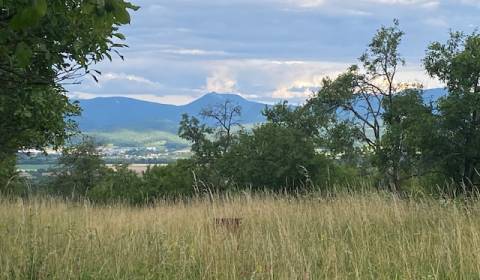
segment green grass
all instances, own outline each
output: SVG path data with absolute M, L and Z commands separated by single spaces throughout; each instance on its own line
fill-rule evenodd
M 143 131 L 121 130 L 115 131 L 98 131 L 86 132 L 85 134 L 89 135 L 95 138 L 99 141 L 105 144 L 112 144 L 116 146 L 125 147 L 155 147 L 160 148 L 164 147 L 168 144 L 172 145 L 178 145 L 186 147 L 190 144 L 188 142 L 180 138 L 175 134 L 163 131 Z
M 186 203 L 158 203 L 155 207 L 133 208 L 119 204 L 102 207 L 49 200 L 0 202 L 0 279 L 476 279 L 480 278 L 480 203 L 474 202 L 468 204 L 449 201 L 424 200 L 415 202 L 402 200 L 384 194 L 344 195 L 328 199 L 312 197 L 297 200 L 289 197 L 257 196 L 246 195 L 220 200 L 196 199 Z M 239 217 L 243 219 L 238 231 L 214 226 L 213 219 L 219 217 Z

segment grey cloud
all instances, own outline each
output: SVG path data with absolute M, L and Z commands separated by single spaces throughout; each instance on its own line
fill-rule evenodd
M 407 71 L 406 77 L 427 81 L 420 64 L 428 43 L 435 40 L 443 41 L 447 38 L 449 29 L 471 31 L 480 24 L 477 13 L 480 2 L 473 0 L 348 0 L 344 1 L 322 0 L 131 0 L 143 8 L 133 15 L 132 25 L 121 29 L 127 36 L 128 49 L 122 50 L 127 60 L 116 60 L 112 63 L 100 63 L 96 68 L 113 76 L 103 78 L 98 85 L 87 80 L 83 85 L 69 87 L 69 90 L 92 95 L 125 95 L 145 98 L 175 96 L 180 100 L 197 97 L 207 90 L 234 90 L 255 99 L 272 102 L 279 99 L 273 95 L 288 97 L 299 102 L 306 89 L 314 88 L 323 75 L 335 75 L 356 61 L 379 26 L 391 24 L 393 18 L 399 18 L 406 35 L 401 51 L 415 71 Z

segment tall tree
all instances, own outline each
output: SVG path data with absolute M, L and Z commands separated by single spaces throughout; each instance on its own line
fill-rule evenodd
M 421 87 L 418 85 L 401 83 L 397 81 L 398 69 L 406 63 L 398 51 L 404 32 L 400 30 L 398 20 L 394 20 L 393 26 L 389 27 L 384 26 L 379 29 L 370 43 L 367 50 L 360 58 L 361 67 L 354 65 L 335 79 L 325 78 L 319 91 L 308 103 L 315 104 L 319 110 L 318 114 L 336 113 L 338 125 L 333 123 L 333 127 L 343 126 L 343 131 L 357 138 L 357 141 L 365 145 L 374 156 L 374 163 L 381 173 L 387 174 L 388 184 L 394 190 L 399 190 L 401 180 L 400 155 L 403 148 L 400 133 L 392 134 L 388 149 L 394 153 L 386 153 L 382 143 L 383 127 L 387 125 L 392 125 L 397 127 L 400 120 L 396 115 L 386 114 L 387 109 L 395 111 L 394 98 L 407 89 Z M 396 154 L 396 158 L 388 156 Z
M 422 96 L 422 92 L 415 89 L 410 89 L 397 94 L 392 98 L 392 102 L 385 107 L 384 120 L 384 129 L 381 140 L 382 150 L 380 162 L 392 166 L 395 162 L 398 167 L 399 177 L 402 181 L 408 179 L 425 175 L 436 171 L 436 165 L 431 153 L 433 147 L 435 147 L 438 140 L 436 136 L 437 122 L 436 116 L 433 112 L 433 104 L 425 104 Z
M 59 147 L 70 134 L 74 125 L 68 118 L 79 113 L 80 109 L 76 103 L 70 102 L 63 87 L 65 83 L 76 83 L 85 75 L 92 75 L 95 80 L 99 72 L 91 69 L 93 65 L 105 59 L 112 59 L 111 53 L 118 53 L 117 49 L 126 46 L 120 42 L 126 38 L 118 31 L 120 26 L 130 22 L 129 10 L 137 10 L 136 6 L 123 0 L 47 0 L 2 0 L 0 6 L 0 169 L 11 171 L 14 156 L 18 150 L 31 148 L 42 149 L 49 145 Z
M 438 101 L 438 110 L 440 126 L 439 132 L 443 140 L 443 146 L 437 150 L 438 156 L 444 167 L 444 172 L 457 181 L 463 181 L 471 192 L 474 186 L 480 184 L 480 77 L 480 34 L 475 32 L 469 35 L 458 32 L 450 33 L 450 39 L 445 43 L 434 42 L 428 47 L 424 63 L 428 73 L 446 84 L 449 94 Z
M 242 108 L 238 105 L 227 99 L 222 103 L 217 104 L 206 107 L 201 110 L 200 115 L 205 119 L 210 119 L 215 122 L 215 126 L 214 130 L 216 131 L 219 143 L 223 149 L 223 153 L 227 152 L 227 151 L 231 144 L 233 139 L 233 130 L 236 128 L 242 127 L 239 121 L 239 117 L 241 116 L 241 112 Z
M 178 133 L 180 137 L 189 141 L 192 143 L 192 147 L 194 167 L 197 178 L 209 184 L 214 188 L 220 188 L 225 187 L 228 183 L 221 171 L 219 167 L 219 162 L 231 148 L 237 138 L 237 134 L 234 128 L 241 128 L 239 118 L 241 115 L 241 107 L 229 100 L 225 100 L 224 102 L 216 104 L 203 108 L 200 113 L 204 120 L 203 124 L 195 117 L 191 117 L 186 114 L 183 115 Z

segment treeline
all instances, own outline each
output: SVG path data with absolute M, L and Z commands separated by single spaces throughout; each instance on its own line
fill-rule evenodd
M 138 8 L 126 1 L 94 1 L 72 0 L 70 4 L 59 0 L 22 1 L 3 2 L 0 17 L 0 187 L 3 193 L 29 193 L 33 191 L 76 199 L 86 198 L 101 202 L 121 200 L 137 203 L 152 201 L 160 197 L 190 195 L 194 193 L 245 189 L 283 191 L 329 190 L 344 187 L 354 188 L 361 179 L 376 188 L 402 194 L 416 192 L 452 195 L 476 193 L 480 180 L 480 33 L 451 32 L 449 41 L 430 43 L 422 63 L 427 74 L 445 83 L 448 94 L 433 102 L 424 101 L 422 85 L 398 80 L 398 74 L 406 63 L 398 50 L 404 35 L 396 19 L 391 27 L 380 27 L 357 63 L 335 78 L 325 78 L 317 91 L 301 106 L 292 106 L 285 102 L 265 109 L 266 122 L 248 130 L 240 126 L 241 108 L 229 101 L 206 108 L 201 113 L 201 118 L 184 115 L 180 124 L 179 135 L 192 143 L 193 158 L 166 166 L 152 167 L 139 177 L 122 165 L 113 170 L 106 167 L 94 145 L 89 141 L 65 150 L 58 167 L 49 181 L 36 186 L 21 184 L 15 171 L 15 156 L 18 150 L 63 147 L 66 140 L 77 132 L 71 117 L 80 114 L 80 106 L 67 98 L 63 84 L 90 74 L 95 80 L 100 73 L 90 67 L 106 59 L 112 60 L 112 55 L 125 45 L 117 42 L 126 38 L 118 31 L 119 27 L 130 22 L 129 12 Z
M 243 189 L 282 192 L 334 191 L 340 189 L 354 190 L 364 186 L 406 195 L 416 194 L 477 195 L 480 179 L 480 36 L 477 32 L 469 35 L 454 32 L 446 43 L 435 42 L 428 46 L 423 62 L 426 72 L 432 77 L 444 81 L 449 92 L 435 101 L 425 102 L 422 86 L 414 83 L 397 82 L 397 75 L 404 62 L 398 51 L 403 35 L 396 20 L 392 27 L 381 27 L 359 60 L 360 64 L 349 67 L 346 72 L 333 79 L 325 77 L 319 90 L 301 106 L 292 106 L 285 102 L 266 108 L 263 113 L 267 121 L 247 130 L 240 125 L 241 107 L 230 101 L 204 108 L 198 117 L 184 115 L 180 124 L 179 136 L 191 142 L 193 157 L 167 166 L 151 167 L 140 177 L 123 165 L 114 170 L 106 168 L 92 144 L 87 142 L 63 155 L 60 162 L 63 167 L 49 184 L 49 192 L 68 197 L 86 197 L 95 201 L 121 200 L 136 203 L 151 201 L 163 197 L 187 196 L 204 192 L 219 192 Z
M 469 35 L 453 31 L 446 43 L 434 42 L 427 47 L 423 65 L 430 76 L 445 83 L 448 93 L 435 101 L 424 101 L 422 84 L 398 82 L 397 76 L 405 62 L 399 52 L 399 46 L 404 35 L 395 19 L 393 26 L 380 28 L 359 60 L 359 64 L 350 66 L 346 72 L 333 79 L 327 78 L 323 79 L 320 89 L 301 106 L 290 106 L 285 102 L 265 109 L 266 123 L 247 131 L 241 128 L 237 121 L 241 114 L 241 108 L 228 102 L 203 110 L 201 117 L 216 120 L 216 127 L 208 127 L 195 117 L 183 116 L 179 135 L 193 143 L 192 149 L 195 155 L 191 160 L 197 171 L 197 176 L 213 188 L 248 187 L 255 189 L 292 190 L 313 186 L 320 189 L 355 184 L 359 179 L 368 180 L 373 187 L 403 194 L 414 192 L 432 193 L 439 192 L 445 195 L 475 194 L 480 183 L 480 36 L 477 32 Z

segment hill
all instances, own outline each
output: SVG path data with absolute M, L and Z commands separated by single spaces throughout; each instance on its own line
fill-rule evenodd
M 104 132 L 122 130 L 130 130 L 142 132 L 147 131 L 162 131 L 176 134 L 181 117 L 185 113 L 197 117 L 201 109 L 207 106 L 218 104 L 228 100 L 242 107 L 242 115 L 240 119 L 240 123 L 245 124 L 259 123 L 265 121 L 261 111 L 265 108 L 265 104 L 249 101 L 238 95 L 232 94 L 227 94 L 209 93 L 194 101 L 186 105 L 179 106 L 142 101 L 130 98 L 120 97 L 108 97 L 85 100 L 80 100 L 80 105 L 83 109 L 82 116 L 76 119 L 78 121 L 80 129 L 85 132 L 99 131 Z
M 265 117 L 260 113 L 268 105 L 247 100 L 237 94 L 227 94 L 209 93 L 188 104 L 180 106 L 156 103 L 121 97 L 105 97 L 79 101 L 83 111 L 82 116 L 77 119 L 80 129 L 85 133 L 93 136 L 102 143 L 123 147 L 162 147 L 170 150 L 187 147 L 188 144 L 177 136 L 178 127 L 182 114 L 186 113 L 197 117 L 202 108 L 221 103 L 228 100 L 243 107 L 240 123 L 247 126 L 265 121 Z M 447 93 L 444 89 L 431 89 L 424 92 L 425 103 L 434 101 Z
M 247 100 L 237 94 L 227 94 L 209 93 L 188 104 L 180 106 L 143 101 L 124 97 L 104 97 L 85 100 L 79 100 L 82 110 L 82 115 L 76 119 L 82 132 L 95 138 L 99 143 L 110 144 L 120 147 L 156 147 L 171 150 L 175 150 L 188 147 L 188 143 L 177 136 L 178 127 L 181 117 L 185 113 L 197 117 L 202 108 L 223 103 L 226 99 L 242 107 L 242 114 L 240 118 L 240 123 L 246 126 L 265 121 L 261 112 L 267 105 Z

